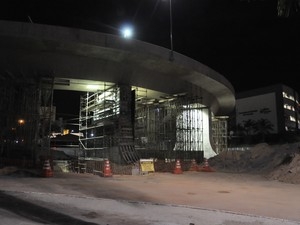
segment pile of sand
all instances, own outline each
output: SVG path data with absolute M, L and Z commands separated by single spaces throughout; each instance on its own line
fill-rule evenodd
M 265 143 L 262 143 L 255 146 L 249 150 L 243 151 L 234 150 L 226 151 L 222 152 L 216 156 L 209 159 L 209 165 L 218 171 L 225 172 L 254 173 L 260 174 L 270 179 L 276 180 L 289 183 L 300 183 L 300 143 L 287 144 L 281 145 L 269 145 Z

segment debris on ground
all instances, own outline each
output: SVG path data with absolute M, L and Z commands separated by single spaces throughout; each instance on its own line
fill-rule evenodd
M 279 145 L 269 145 L 266 143 L 262 143 L 256 145 L 249 150 L 242 151 L 240 150 L 232 150 L 224 151 L 214 157 L 209 159 L 209 164 L 218 171 L 223 172 L 246 173 L 256 174 L 260 174 L 272 180 L 277 180 L 283 182 L 289 183 L 300 184 L 300 143 L 285 144 Z

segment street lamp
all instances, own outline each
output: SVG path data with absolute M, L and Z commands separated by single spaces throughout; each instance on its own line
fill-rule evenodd
M 23 142 L 24 140 L 24 133 L 25 135 L 24 130 L 25 120 L 23 119 L 18 119 L 18 121 L 17 121 L 19 126 L 18 133 L 18 139 L 22 140 L 20 141 Z
M 133 28 L 130 26 L 126 26 L 121 29 L 122 35 L 123 37 L 127 39 L 132 37 L 133 35 Z
M 170 52 L 169 59 L 170 61 L 174 61 L 173 46 L 173 24 L 172 19 L 173 21 L 172 16 L 172 0 L 169 0 L 169 9 L 170 15 L 169 13 L 170 17 Z

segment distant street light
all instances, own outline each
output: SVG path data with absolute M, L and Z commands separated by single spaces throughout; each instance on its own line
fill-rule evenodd
M 23 125 L 24 125 L 25 121 L 24 119 L 20 119 L 19 118 L 18 123 L 20 126 Z
M 19 142 L 20 139 L 21 143 L 25 142 L 24 141 L 24 134 L 25 136 L 24 130 L 25 120 L 23 119 L 18 119 L 18 122 L 17 120 L 19 127 L 17 133 L 18 131 L 18 139 L 15 141 Z

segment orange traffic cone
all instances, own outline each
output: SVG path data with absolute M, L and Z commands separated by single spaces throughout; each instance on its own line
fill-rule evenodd
M 109 160 L 105 160 L 105 162 L 103 172 L 103 176 L 106 177 L 111 177 L 112 175 L 112 173 Z
M 197 163 L 195 159 L 192 159 L 191 161 L 191 165 L 189 169 L 189 171 L 198 171 L 199 168 L 198 167 Z
M 176 162 L 175 168 L 173 172 L 175 174 L 182 174 L 183 172 L 181 168 L 180 160 L 177 159 Z
M 204 162 L 204 164 L 200 170 L 200 171 L 207 172 L 214 172 L 215 170 L 210 167 L 207 159 L 205 157 Z
M 53 177 L 53 172 L 50 165 L 50 161 L 49 160 L 45 160 L 43 167 L 42 173 L 42 177 Z

